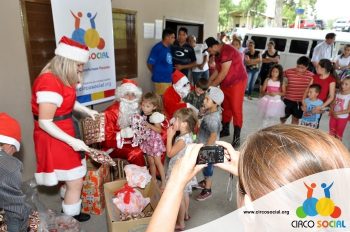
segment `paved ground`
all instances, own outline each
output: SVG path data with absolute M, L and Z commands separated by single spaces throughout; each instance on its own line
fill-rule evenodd
M 236 195 L 234 191 L 233 197 L 233 201 L 228 201 L 228 195 L 226 194 L 226 190 L 228 178 L 228 174 L 220 170 L 216 169 L 214 175 L 213 197 L 203 202 L 199 202 L 193 199 L 200 191 L 196 191 L 191 195 L 190 210 L 191 219 L 186 224 L 186 228 L 191 228 L 216 219 L 236 209 L 236 200 L 235 202 Z M 243 140 L 250 134 L 255 132 L 261 127 L 261 123 L 256 116 L 257 106 L 257 99 L 250 100 L 244 100 L 244 123 L 242 133 Z M 44 188 L 40 190 L 40 198 L 46 206 L 59 212 L 61 208 L 61 202 L 57 193 L 57 189 L 53 188 L 50 189 Z M 82 226 L 85 232 L 95 232 L 97 231 L 102 232 L 107 231 L 106 216 L 104 214 L 100 216 L 92 216 L 91 220 L 82 224 Z M 344 134 L 344 144 L 350 149 L 350 126 L 348 126 Z M 325 131 L 328 131 L 328 116 L 324 115 L 322 119 L 320 128 Z M 231 137 L 227 137 L 222 140 L 231 142 Z M 203 179 L 199 173 L 198 180 Z

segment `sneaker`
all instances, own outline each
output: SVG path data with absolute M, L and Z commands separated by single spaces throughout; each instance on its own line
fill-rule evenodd
M 211 189 L 203 189 L 202 191 L 196 198 L 197 201 L 204 201 L 212 196 L 212 194 Z

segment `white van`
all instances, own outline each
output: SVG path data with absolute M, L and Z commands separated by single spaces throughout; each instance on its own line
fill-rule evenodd
M 274 41 L 276 45 L 275 49 L 279 51 L 280 57 L 280 63 L 284 69 L 295 67 L 297 59 L 302 56 L 306 56 L 311 59 L 314 47 L 319 43 L 325 40 L 326 34 L 333 31 L 319 30 L 311 30 L 288 28 L 257 28 L 249 31 L 246 35 L 242 44 L 243 47 L 246 47 L 246 41 L 250 39 L 254 40 L 256 49 L 262 51 L 267 49 L 267 44 L 270 40 Z M 336 32 L 336 40 L 332 54 L 332 57 L 335 58 L 341 51 L 345 44 L 350 44 L 350 33 L 340 32 Z

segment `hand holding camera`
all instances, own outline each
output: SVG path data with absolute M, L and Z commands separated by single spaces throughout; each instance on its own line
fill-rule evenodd
M 220 145 L 210 145 L 208 146 L 203 146 L 199 151 L 196 164 L 208 164 L 223 163 L 224 161 L 224 147 Z

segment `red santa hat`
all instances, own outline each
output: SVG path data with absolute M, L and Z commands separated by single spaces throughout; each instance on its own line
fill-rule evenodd
M 55 54 L 72 60 L 80 62 L 85 63 L 89 60 L 89 51 L 88 47 L 84 45 L 65 36 L 63 36 L 60 41 L 55 51 Z
M 0 143 L 8 144 L 13 145 L 15 146 L 17 151 L 19 151 L 20 147 L 21 135 L 21 131 L 19 123 L 13 118 L 8 115 L 8 114 L 1 112 L 0 115 Z
M 179 70 L 175 70 L 172 75 L 172 82 L 175 87 L 175 89 L 180 89 L 186 85 L 187 84 L 189 84 L 189 80 L 188 80 L 187 76 L 180 71 Z
M 138 85 L 136 81 L 129 79 L 123 79 L 120 86 L 116 88 L 116 99 L 119 100 L 126 94 L 129 93 L 134 93 L 137 99 L 140 99 L 142 95 L 142 91 L 140 87 Z

